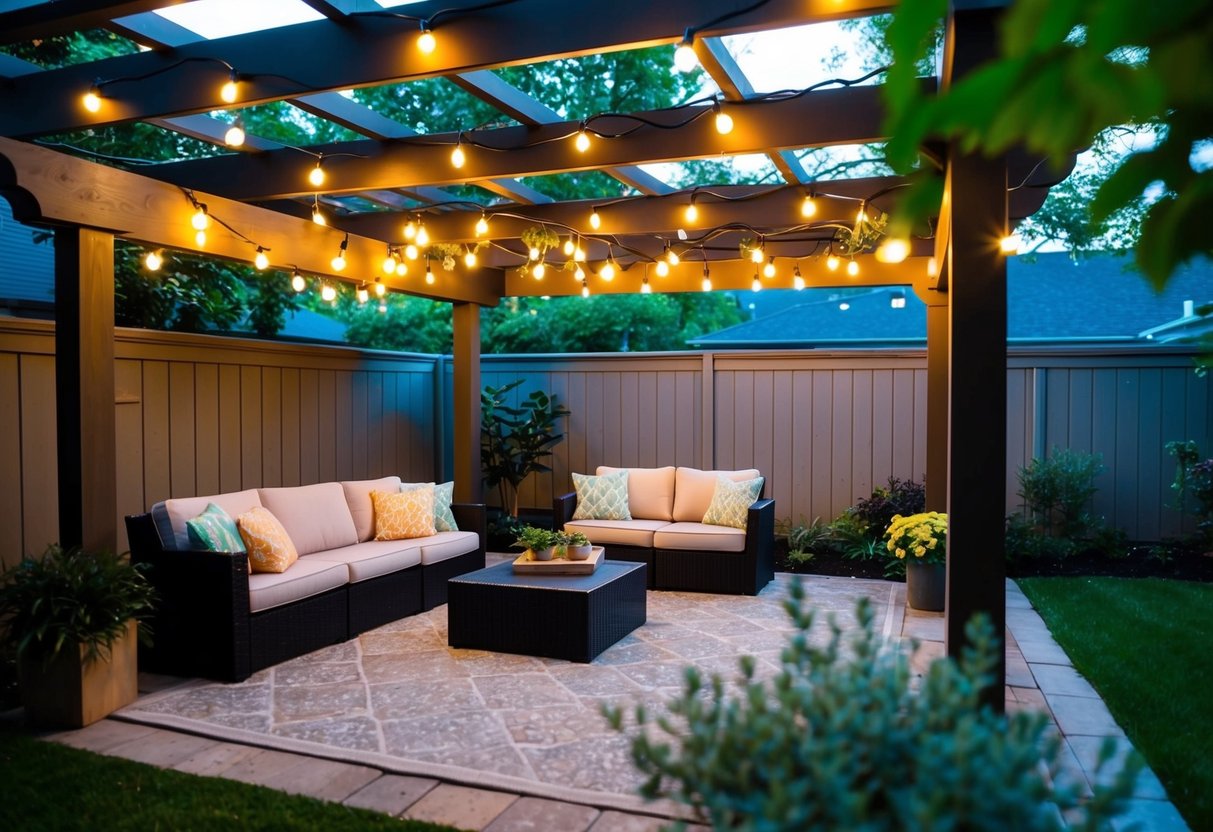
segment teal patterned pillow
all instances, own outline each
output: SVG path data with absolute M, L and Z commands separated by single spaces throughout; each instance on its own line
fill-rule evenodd
M 223 508 L 214 503 L 210 503 L 201 515 L 186 521 L 187 533 L 192 548 L 210 551 L 245 553 L 246 547 L 239 533 L 236 522 Z
M 721 474 L 718 478 L 712 500 L 702 522 L 709 525 L 725 526 L 745 530 L 747 525 L 748 509 L 758 498 L 763 486 L 764 478 L 760 477 L 750 480 L 736 482 Z
M 453 496 L 453 481 L 434 486 L 434 523 L 436 531 L 441 532 L 459 530 L 451 508 Z
M 628 471 L 624 469 L 619 471 L 599 476 L 595 476 L 573 473 L 572 477 L 577 495 L 577 505 L 572 520 L 631 520 L 628 496 Z

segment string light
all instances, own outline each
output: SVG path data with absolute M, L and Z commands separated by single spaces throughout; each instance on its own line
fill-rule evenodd
M 316 225 L 327 226 L 327 220 L 319 206 L 318 199 L 314 202 L 312 214 L 312 220 Z
M 601 227 L 601 218 L 596 207 L 594 207 L 589 219 L 589 223 L 592 229 L 597 230 Z
M 321 293 L 321 297 L 324 302 L 335 302 L 337 294 L 336 289 L 330 284 L 326 283 L 322 286 Z
M 390 274 L 394 273 L 398 265 L 398 261 L 392 248 L 389 245 L 387 253 L 382 263 L 382 271 L 386 274 Z
M 691 197 L 691 200 L 686 208 L 684 213 L 687 224 L 694 224 L 697 220 L 699 215 L 699 211 L 695 201 L 695 194 L 693 193 Z
M 387 304 L 384 302 L 379 302 L 377 309 L 380 314 L 385 314 L 387 311 Z
M 254 264 L 257 270 L 264 271 L 269 265 L 269 260 L 263 247 L 258 246 L 254 260 Z
M 762 284 L 757 273 L 756 273 L 752 281 L 751 288 L 752 292 L 759 292 L 762 288 Z
M 567 256 L 571 256 L 574 251 L 574 242 L 572 237 L 570 236 L 565 241 L 562 248 L 563 253 Z
M 338 254 L 332 259 L 330 264 L 334 271 L 343 271 L 347 264 L 345 256 L 348 245 L 348 234 L 342 241 L 340 245 Z
M 848 275 L 852 277 L 858 276 L 860 271 L 860 267 L 858 262 L 852 259 L 848 263 L 846 269 Z
M 588 284 L 584 278 L 582 280 L 581 294 L 582 298 L 590 298 L 590 290 Z
M 530 246 L 528 254 L 531 261 L 536 261 L 540 259 L 541 253 L 538 247 L 534 246 Z
M 669 264 L 664 260 L 657 260 L 655 271 L 658 277 L 666 277 L 669 273 Z
M 713 105 L 715 116 L 714 122 L 716 131 L 722 135 L 727 135 L 733 130 L 734 122 L 731 116 L 723 110 L 720 102 L 716 101 Z
M 435 279 L 430 262 L 427 259 L 426 268 L 425 281 L 427 285 L 432 285 L 435 283 Z
M 415 221 L 411 220 L 405 225 L 403 232 L 406 240 L 412 240 L 416 237 L 417 231 L 417 226 Z M 485 228 L 487 231 L 487 222 Z
M 680 263 L 680 258 L 677 252 L 671 247 L 667 251 L 667 261 L 670 267 L 677 267 Z
M 414 260 L 418 259 L 419 253 L 418 247 L 415 245 L 410 243 L 405 248 L 405 257 L 409 260 Z
M 804 289 L 806 285 L 798 264 L 794 267 L 793 276 L 793 286 L 795 290 L 800 291 Z
M 935 257 L 932 256 L 928 258 L 926 270 L 929 277 L 934 277 L 938 276 L 938 263 Z
M 1009 255 L 1013 255 L 1017 254 L 1021 246 L 1021 239 L 1017 234 L 1012 234 L 1003 237 L 1000 241 L 999 246 L 1002 253 Z
M 586 274 L 583 268 L 579 264 L 575 270 L 574 275 L 576 279 L 584 282 L 586 278 Z
M 652 289 L 649 283 L 647 275 L 643 278 L 640 290 L 640 294 L 652 294 Z
M 246 135 L 242 118 L 238 117 L 233 124 L 230 125 L 225 133 L 224 138 L 225 144 L 230 147 L 241 147 L 245 143 Z
M 537 280 L 542 280 L 546 273 L 546 266 L 542 261 L 535 264 L 532 270 L 533 277 Z
M 585 262 L 587 256 L 585 251 L 582 247 L 579 239 L 574 249 L 573 256 L 574 262 Z
M 144 264 L 147 269 L 154 272 L 160 270 L 163 260 L 163 259 L 159 251 L 148 251 L 144 259 Z
M 776 268 L 774 262 L 774 257 L 772 256 L 765 265 L 763 269 L 763 276 L 767 278 L 773 278 L 776 274 Z
M 430 237 L 423 223 L 420 223 L 416 233 L 416 242 L 418 246 L 424 247 L 428 245 L 430 241 Z
M 322 158 L 318 158 L 316 164 L 308 174 L 308 180 L 311 185 L 317 188 L 321 187 L 326 180 L 326 174 L 322 167 Z
M 712 290 L 712 285 L 709 268 L 706 261 L 703 268 L 703 276 L 701 284 L 701 291 L 708 292 Z
M 899 238 L 888 238 L 875 250 L 875 257 L 879 262 L 894 264 L 902 262 L 908 257 L 910 250 L 909 241 Z
M 102 101 L 99 84 L 95 81 L 86 93 L 81 97 L 82 105 L 88 112 L 97 113 L 101 109 Z
M 417 40 L 417 46 L 420 51 L 425 54 L 430 54 L 436 49 L 436 40 L 427 20 L 422 20 L 420 23 L 420 34 Z
M 480 217 L 476 224 L 475 229 L 476 236 L 484 236 L 488 231 L 488 223 L 486 215 L 482 212 Z
M 399 261 L 396 266 L 395 272 L 397 276 L 402 277 L 406 276 L 408 273 L 408 267 L 406 263 L 402 261 Z
M 374 285 L 374 289 L 376 296 L 381 298 L 386 295 L 387 287 L 382 281 L 382 279 L 377 277 Z
M 837 271 L 840 264 L 840 260 L 836 255 L 830 254 L 826 260 L 826 266 L 829 271 Z
M 588 135 L 583 125 L 576 135 L 574 144 L 578 151 L 584 153 L 589 149 L 591 143 Z
M 207 208 L 205 204 L 197 204 L 196 210 L 191 219 L 191 224 L 194 229 L 198 231 L 205 231 L 209 225 L 209 218 Z
M 451 154 L 450 160 L 453 167 L 459 169 L 463 167 L 466 161 L 466 155 L 462 147 L 461 138 L 461 132 L 457 138 L 457 143 Z
M 698 65 L 698 58 L 693 47 L 693 36 L 691 30 L 687 29 L 682 40 L 675 49 L 673 62 L 675 67 L 679 72 L 688 73 L 694 70 Z
M 223 84 L 220 90 L 220 97 L 225 103 L 232 104 L 237 100 L 238 94 L 238 75 L 233 68 L 228 81 Z
M 608 254 L 608 258 L 599 271 L 599 276 L 605 281 L 612 281 L 616 272 L 616 268 L 613 260 Z
M 207 237 L 206 232 L 202 230 L 198 230 L 195 234 L 195 242 L 198 247 L 204 247 L 206 243 Z
M 369 292 L 363 283 L 357 290 L 357 299 L 360 304 L 364 304 L 368 302 L 369 298 Z
M 750 251 L 750 256 L 751 262 L 758 264 L 762 263 L 764 258 L 764 253 L 761 241 L 759 243 L 753 246 Z
M 477 257 L 475 251 L 469 248 L 464 255 L 464 263 L 466 267 L 470 269 L 475 267 L 477 264 Z
M 806 193 L 801 205 L 801 215 L 806 218 L 810 218 L 816 215 L 817 211 L 817 207 L 815 199 L 810 195 Z
M 293 290 L 297 293 L 303 292 L 306 288 L 306 280 L 298 270 L 294 270 L 292 275 L 291 284 Z

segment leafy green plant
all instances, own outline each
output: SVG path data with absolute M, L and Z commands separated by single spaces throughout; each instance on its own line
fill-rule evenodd
M 907 516 L 923 512 L 925 508 L 925 487 L 922 483 L 890 477 L 886 486 L 877 486 L 870 496 L 859 501 L 853 508 L 853 514 L 861 522 L 878 538 L 887 530 L 894 516 Z
M 756 679 L 756 658 L 742 656 L 735 688 L 714 674 L 706 683 L 694 667 L 687 670 L 684 691 L 669 704 L 670 715 L 653 719 L 639 706 L 631 746 L 633 761 L 647 778 L 640 790 L 647 799 L 668 798 L 691 806 L 698 820 L 716 829 L 749 830 L 1039 830 L 1063 828 L 1059 808 L 1073 828 L 1092 829 L 1123 808 L 1142 762 L 1134 757 L 1084 801 L 1080 784 L 1060 769 L 1061 740 L 1043 713 L 1024 711 L 1002 716 L 979 704 L 1001 646 L 987 620 L 977 619 L 966 626 L 971 648 L 959 663 L 944 657 L 931 663 L 918 691 L 912 691 L 907 655 L 887 647 L 876 630 L 871 602 L 862 599 L 857 608 L 858 628 L 844 643 L 841 627 L 831 618 L 828 640 L 811 637 L 815 615 L 804 606 L 804 586 L 794 580 L 785 607 L 796 628 L 782 654 L 781 669 L 769 682 Z M 625 730 L 623 709 L 604 709 L 615 730 Z M 1101 767 L 1114 750 L 1109 740 L 1101 753 Z
M 540 461 L 550 455 L 552 448 L 563 440 L 563 434 L 556 431 L 558 420 L 571 412 L 559 404 L 557 398 L 538 390 L 533 391 L 516 407 L 507 404 L 509 394 L 523 384 L 522 379 L 497 388 L 486 386 L 481 394 L 481 456 L 484 481 L 490 488 L 497 488 L 503 509 L 514 518 L 518 516 L 518 488 L 529 474 L 550 471 L 550 467 Z
M 0 619 L 3 623 L 4 640 L 13 647 L 18 657 L 50 662 L 62 651 L 79 644 L 84 647 L 87 662 L 98 658 L 123 634 L 129 621 L 150 615 L 154 599 L 153 590 L 144 578 L 139 565 L 133 565 L 123 556 L 107 552 L 87 554 L 78 548 L 65 549 L 52 544 L 41 557 L 28 557 L 0 573 Z M 149 635 L 147 627 L 139 627 L 140 638 L 146 641 Z
M 788 557 L 795 562 L 804 562 L 811 558 L 814 553 L 828 544 L 830 530 L 828 524 L 823 523 L 819 517 L 814 517 L 811 523 L 806 524 L 802 521 L 799 525 L 788 527 L 786 534 L 788 545 Z
M 524 547 L 533 551 L 537 551 L 549 548 L 557 544 L 560 540 L 560 533 L 550 530 L 532 526 L 525 526 L 518 533 L 515 545 Z
M 1010 562 L 1037 560 L 1063 560 L 1078 552 L 1078 543 L 1068 538 L 1051 537 L 1043 533 L 1019 513 L 1007 516 L 1004 543 L 1006 559 Z
M 1202 460 L 1197 444 L 1192 440 L 1182 442 L 1170 442 L 1165 446 L 1168 453 L 1176 458 L 1177 466 L 1175 479 L 1170 488 L 1177 494 L 1177 507 L 1182 511 L 1193 514 L 1198 520 L 1198 527 L 1206 538 L 1213 540 L 1213 459 Z M 1194 501 L 1196 509 L 1188 508 Z
M 1093 481 L 1103 470 L 1101 455 L 1054 447 L 1045 459 L 1035 458 L 1026 466 L 1019 469 L 1018 476 L 1020 487 L 1018 494 L 1023 500 L 1029 517 L 1039 529 L 1049 536 L 1079 539 L 1096 527 L 1097 521 L 1087 512 L 1090 501 L 1097 490 Z

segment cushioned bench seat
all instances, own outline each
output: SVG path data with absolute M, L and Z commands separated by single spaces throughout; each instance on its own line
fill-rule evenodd
M 287 573 L 256 573 L 248 575 L 250 612 L 254 613 L 290 604 L 347 585 L 349 572 L 346 564 L 329 562 L 315 558 L 298 561 Z
M 296 565 L 312 561 L 322 561 L 348 567 L 348 581 L 354 583 L 410 568 L 419 566 L 422 561 L 422 548 L 419 541 L 407 540 L 392 541 L 370 541 L 311 554 L 301 558 Z M 293 565 L 286 574 L 295 569 Z
M 634 520 L 580 520 L 565 522 L 564 529 L 570 532 L 577 531 L 583 533 L 596 545 L 621 545 L 641 547 L 652 547 L 654 543 L 654 533 L 669 525 L 669 521 L 653 520 Z
M 657 549 L 691 550 L 729 552 L 741 552 L 745 551 L 746 531 L 733 528 L 692 522 L 677 522 L 667 524 L 654 533 L 653 546 Z

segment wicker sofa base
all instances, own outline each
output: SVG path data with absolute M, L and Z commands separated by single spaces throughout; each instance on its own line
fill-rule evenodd
M 608 544 L 603 547 L 605 559 L 646 564 L 647 585 L 650 590 L 656 588 L 655 577 L 654 550 L 648 547 L 641 547 L 618 544 Z
M 485 567 L 485 556 L 483 551 L 477 550 L 425 566 L 421 591 L 422 610 L 427 611 L 446 603 L 448 598 L 448 580 Z
M 398 619 L 416 614 L 422 610 L 422 569 L 420 565 L 403 570 L 347 585 L 349 598 L 348 633 L 350 637 Z
M 349 595 L 342 587 L 286 605 L 250 614 L 249 672 L 252 673 L 294 657 L 344 641 L 347 637 L 347 614 L 349 607 Z

